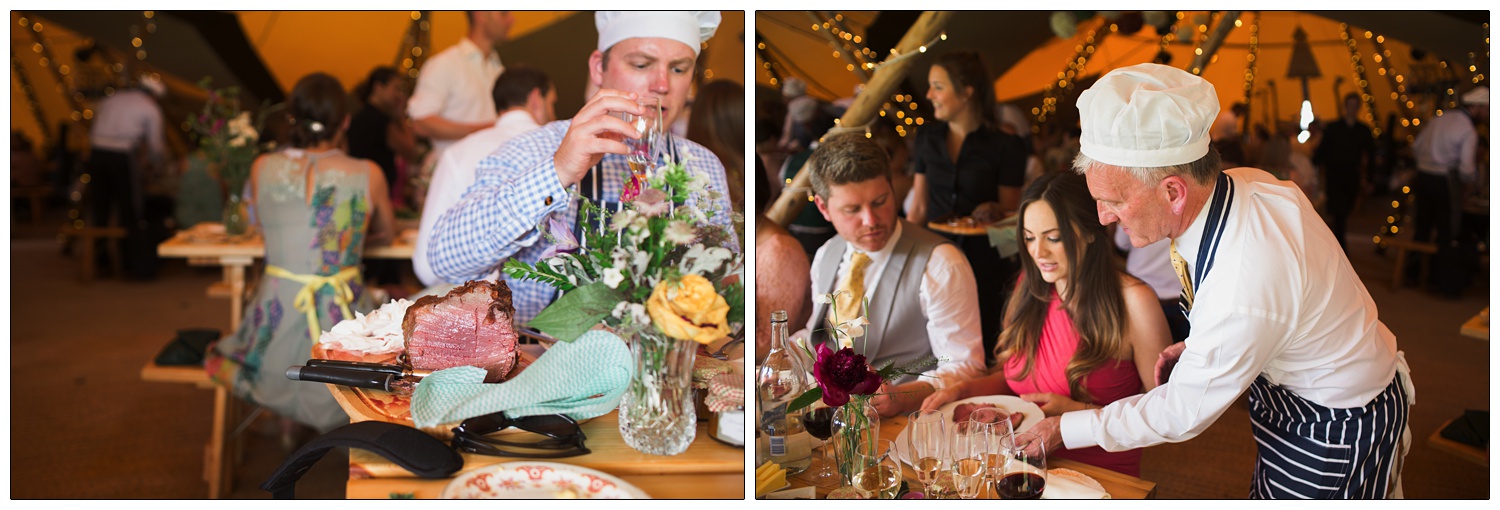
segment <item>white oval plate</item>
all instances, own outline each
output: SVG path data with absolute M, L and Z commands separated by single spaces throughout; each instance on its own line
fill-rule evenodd
M 1025 414 L 1021 426 L 1017 428 L 1015 432 L 1023 432 L 1046 417 L 1039 406 L 1010 395 L 990 395 L 974 397 L 948 403 L 938 409 L 951 429 L 954 409 L 959 405 L 964 403 L 985 404 L 994 404 L 1009 412 L 1021 412 Z M 899 460 L 911 465 L 910 455 L 908 454 L 909 444 L 907 437 L 908 432 L 903 429 L 898 435 L 894 444 Z
M 588 468 L 553 462 L 521 461 L 490 465 L 460 474 L 445 487 L 441 495 L 442 499 L 558 499 L 562 498 L 591 499 L 651 499 L 644 491 L 612 475 Z

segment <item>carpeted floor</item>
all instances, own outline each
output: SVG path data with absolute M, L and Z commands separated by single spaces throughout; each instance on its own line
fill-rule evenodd
M 229 319 L 228 300 L 205 297 L 204 288 L 220 278 L 216 269 L 190 267 L 179 260 L 169 261 L 155 283 L 128 283 L 106 278 L 85 286 L 78 281 L 76 259 L 63 255 L 51 237 L 14 237 L 8 250 L 11 273 L 10 335 L 11 339 L 10 497 L 17 499 L 203 499 L 208 488 L 202 477 L 203 449 L 208 437 L 211 393 L 186 385 L 140 381 L 139 369 L 182 327 L 226 327 Z M 1489 342 L 1458 335 L 1459 325 L 1489 304 L 1489 273 L 1458 301 L 1441 300 L 1416 289 L 1389 290 L 1390 256 L 1376 256 L 1365 237 L 1352 242 L 1353 261 L 1379 306 L 1382 320 L 1397 335 L 1412 367 L 1419 394 L 1412 415 L 1413 446 L 1405 472 L 1405 492 L 1410 499 L 1489 499 L 1489 470 L 1428 446 L 1426 436 L 1465 409 L 1489 409 Z M 1158 497 L 1169 499 L 1244 498 L 1247 492 L 1254 453 L 1245 406 L 1237 404 L 1202 435 L 1186 442 L 1149 448 L 1144 454 L 1143 477 L 1158 483 Z M 245 453 L 231 497 L 243 500 L 270 497 L 257 487 L 286 456 L 272 422 L 262 420 L 247 431 Z M 335 452 L 316 465 L 297 487 L 301 498 L 342 498 L 347 474 L 347 458 Z M 1366 201 L 1368 206 L 1352 221 L 1351 232 L 1372 232 L 1384 214 L 1378 201 Z

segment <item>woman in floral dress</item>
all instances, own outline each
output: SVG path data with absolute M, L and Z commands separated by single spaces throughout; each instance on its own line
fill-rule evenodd
M 292 120 L 288 148 L 259 156 L 252 167 L 251 191 L 266 249 L 266 270 L 246 308 L 238 330 L 212 347 L 205 367 L 214 381 L 231 386 L 236 395 L 324 433 L 349 420 L 324 385 L 288 380 L 284 374 L 289 366 L 304 364 L 321 333 L 356 312 L 368 312 L 376 306 L 367 293 L 359 269 L 366 241 L 385 242 L 393 237 L 394 219 L 385 178 L 377 165 L 367 160 L 348 157 L 339 147 L 348 125 L 347 98 L 336 78 L 317 72 L 299 80 L 289 99 Z

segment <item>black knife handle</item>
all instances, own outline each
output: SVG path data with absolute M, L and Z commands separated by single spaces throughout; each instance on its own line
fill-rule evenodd
M 287 370 L 286 375 L 288 379 L 305 381 L 329 383 L 346 386 L 390 391 L 394 376 L 387 373 L 381 373 L 325 367 L 292 366 Z
M 324 359 L 309 359 L 307 362 L 307 367 L 334 368 L 355 371 L 371 372 L 378 373 L 387 373 L 399 377 L 404 374 L 404 367 L 398 365 L 351 361 Z

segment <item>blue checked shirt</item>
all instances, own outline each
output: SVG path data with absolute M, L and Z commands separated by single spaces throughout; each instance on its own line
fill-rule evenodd
M 551 217 L 574 227 L 574 236 L 578 236 L 578 201 L 560 184 L 552 158 L 570 124 L 570 120 L 557 121 L 515 137 L 479 163 L 475 182 L 466 192 L 463 198 L 438 220 L 428 253 L 434 272 L 446 281 L 457 283 L 484 278 L 511 257 L 529 264 L 537 263 L 550 244 L 538 228 Z M 732 230 L 725 172 L 721 162 L 707 149 L 686 139 L 673 136 L 679 157 L 690 171 L 708 175 L 710 189 L 720 194 L 716 204 L 693 204 L 708 213 L 710 221 Z M 518 324 L 529 321 L 559 295 L 549 284 L 527 280 L 518 280 L 500 273 L 511 290 Z M 599 165 L 597 202 L 605 203 L 612 211 L 630 174 L 624 155 L 606 154 Z M 729 249 L 740 252 L 735 237 L 731 234 Z M 579 193 L 589 196 L 593 189 L 579 189 Z M 718 213 L 709 213 L 708 208 L 716 208 Z

